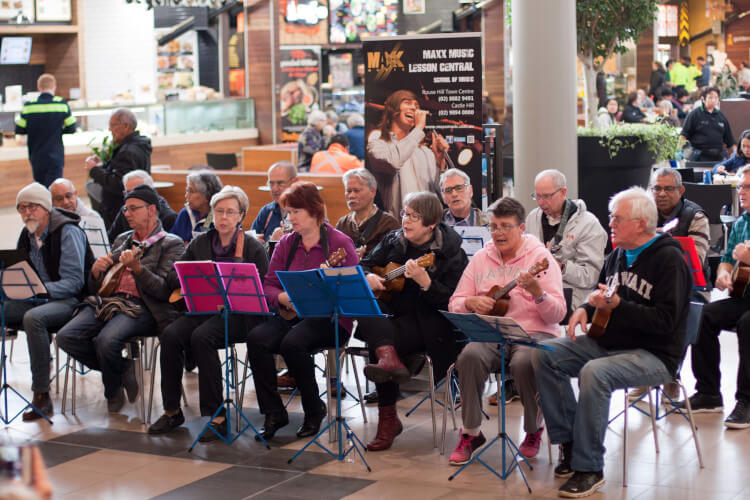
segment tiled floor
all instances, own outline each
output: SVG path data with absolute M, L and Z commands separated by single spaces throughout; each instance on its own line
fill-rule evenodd
M 523 466 L 533 492 L 529 494 L 518 470 L 502 481 L 476 463 L 451 482 L 447 478 L 456 471 L 432 444 L 432 427 L 428 403 L 406 419 L 404 414 L 423 394 L 408 391 L 397 406 L 405 428 L 390 451 L 365 454 L 373 472 L 367 472 L 358 457 L 340 463 L 313 445 L 290 465 L 287 460 L 306 443 L 293 435 L 302 418 L 298 396 L 290 403 L 291 424 L 280 431 L 268 451 L 247 433 L 230 446 L 220 441 L 188 448 L 206 420 L 198 416 L 196 373 L 186 373 L 183 380 L 189 404 L 184 410 L 188 422 L 183 429 L 166 436 L 152 437 L 146 434 L 135 406 L 126 404 L 122 414 L 108 415 L 98 373 L 78 377 L 77 415 L 60 414 L 62 394 L 53 394 L 56 413 L 52 423 L 23 423 L 20 417 L 0 430 L 1 443 L 39 442 L 54 489 L 54 498 L 88 499 L 93 498 L 120 499 L 163 498 L 188 499 L 284 499 L 393 498 L 415 500 L 509 498 L 554 498 L 561 481 L 554 479 L 545 441 L 538 458 L 531 461 L 533 471 Z M 723 428 L 723 414 L 696 415 L 706 468 L 700 469 L 687 423 L 675 414 L 657 423 L 660 452 L 655 454 L 649 419 L 631 411 L 628 432 L 628 487 L 622 488 L 623 419 L 613 422 L 606 435 L 606 484 L 594 498 L 750 500 L 750 431 L 730 431 Z M 725 333 L 721 336 L 725 414 L 732 410 L 737 362 L 736 334 Z M 23 333 L 15 344 L 13 361 L 8 363 L 8 384 L 30 398 L 30 372 Z M 369 423 L 364 425 L 360 411 L 349 398 L 343 401 L 344 415 L 363 442 L 375 436 L 377 408 L 367 407 Z M 20 225 L 13 210 L 0 211 L 0 248 L 14 247 Z M 507 431 L 518 444 L 522 438 L 520 402 L 507 406 Z M 247 417 L 256 425 L 262 424 L 251 383 L 245 401 Z M 0 394 L 0 409 L 4 415 L 16 415 L 23 403 L 9 393 L 6 413 L 4 394 Z M 449 420 L 446 448 L 447 454 L 455 447 L 458 437 Z M 483 423 L 484 435 L 493 436 L 497 431 L 493 408 L 492 419 Z M 488 463 L 499 466 L 500 450 L 498 445 L 486 453 Z M 622 393 L 615 393 L 612 404 L 612 415 L 622 408 Z M 693 381 L 688 360 L 682 372 L 691 393 Z M 153 418 L 161 413 L 158 374 Z M 355 392 L 353 373 L 344 376 L 346 386 Z

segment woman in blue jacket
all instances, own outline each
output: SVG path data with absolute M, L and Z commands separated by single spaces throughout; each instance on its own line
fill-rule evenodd
M 730 174 L 734 173 L 741 167 L 750 162 L 750 129 L 749 129 L 742 132 L 739 139 L 739 146 L 734 154 L 729 158 L 720 163 L 716 164 L 713 168 L 713 174 Z

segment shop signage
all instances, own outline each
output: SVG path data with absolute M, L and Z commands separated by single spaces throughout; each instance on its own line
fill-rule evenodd
M 320 47 L 302 46 L 281 46 L 280 51 L 280 68 L 281 72 L 279 97 L 282 122 L 282 141 L 296 141 L 300 132 L 305 128 L 309 112 L 320 107 L 320 86 L 321 54 Z
M 682 47 L 686 47 L 689 43 L 690 39 L 689 26 L 689 17 L 688 6 L 687 2 L 682 2 L 680 5 L 679 30 L 679 45 Z
M 359 42 L 362 37 L 370 35 L 384 36 L 397 34 L 397 28 L 399 9 L 399 0 L 331 0 L 330 7 L 330 42 L 334 44 Z
M 326 44 L 328 37 L 328 0 L 278 0 L 279 10 L 279 45 L 300 44 Z
M 439 137 L 444 138 L 448 146 L 447 159 L 441 154 L 435 154 L 438 164 L 448 169 L 452 165 L 464 171 L 471 177 L 476 206 L 481 206 L 482 186 L 482 72 L 481 35 L 476 33 L 367 38 L 362 41 L 366 67 L 365 84 L 366 120 L 366 136 L 370 142 L 383 116 L 384 107 L 389 97 L 399 91 L 407 91 L 416 96 L 420 109 L 429 111 L 425 128 L 425 145 L 431 144 L 437 137 L 438 144 L 442 143 Z M 371 167 L 372 158 L 367 157 L 367 167 Z

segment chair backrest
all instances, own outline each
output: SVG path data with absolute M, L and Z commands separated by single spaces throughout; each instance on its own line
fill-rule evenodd
M 693 345 L 697 341 L 698 333 L 699 333 L 702 311 L 704 305 L 703 303 L 691 301 L 689 305 L 689 309 L 686 324 L 686 330 L 684 346 L 686 350 L 689 345 Z
M 732 207 L 732 186 L 728 184 L 705 184 L 689 183 L 685 182 L 685 197 L 689 200 L 701 206 L 707 215 L 710 224 L 721 224 L 720 216 L 722 212 L 723 207 L 727 206 Z
M 693 183 L 697 182 L 701 182 L 702 178 L 696 179 L 696 171 L 692 168 L 679 168 L 675 169 L 681 176 L 683 182 L 689 182 Z
M 686 160 L 685 165 L 686 168 L 703 168 L 701 169 L 711 168 L 719 162 L 717 161 L 696 161 Z
M 217 170 L 231 170 L 237 166 L 237 156 L 233 153 L 206 153 L 206 163 L 211 167 Z
M 100 209 L 103 197 L 103 190 L 102 185 L 97 183 L 93 181 L 88 181 L 85 185 L 86 190 L 90 201 L 91 206 L 94 211 L 101 212 L 101 209 Z

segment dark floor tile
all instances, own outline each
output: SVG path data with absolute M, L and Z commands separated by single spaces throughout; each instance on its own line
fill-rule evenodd
M 81 457 L 99 451 L 98 448 L 88 447 L 44 441 L 35 444 L 40 448 L 46 467 L 49 468 Z
M 167 456 L 173 456 L 187 449 L 192 441 L 189 431 L 181 429 L 166 435 L 158 436 L 152 436 L 144 433 L 92 427 L 56 438 L 48 442 L 74 444 L 99 448 Z
M 267 495 L 280 495 L 295 498 L 329 500 L 335 500 L 352 494 L 374 483 L 375 481 L 353 478 L 332 476 L 313 474 L 305 474 L 273 488 L 263 495 L 264 499 Z
M 188 500 L 192 499 L 203 500 L 210 498 L 212 500 L 240 500 L 291 479 L 300 473 L 288 471 L 266 470 L 244 467 L 232 467 L 154 498 L 161 500 L 171 499 L 180 500 Z

